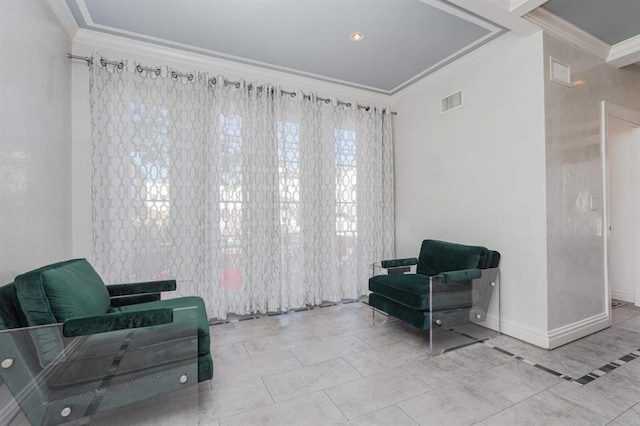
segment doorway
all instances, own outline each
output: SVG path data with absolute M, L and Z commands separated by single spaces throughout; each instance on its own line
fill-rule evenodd
M 640 179 L 640 112 L 635 111 L 602 101 L 601 107 L 601 151 L 603 162 L 603 204 L 605 272 L 605 285 L 607 293 L 607 300 L 616 299 L 640 306 L 640 241 Z

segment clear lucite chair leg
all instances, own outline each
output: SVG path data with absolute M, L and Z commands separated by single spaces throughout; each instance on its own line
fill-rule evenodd
M 371 307 L 372 313 L 372 327 L 374 327 L 377 325 L 383 325 L 391 321 L 391 316 L 386 314 L 383 312 Z M 376 315 L 376 311 L 384 317 L 383 321 L 376 324 L 376 319 L 375 321 Z

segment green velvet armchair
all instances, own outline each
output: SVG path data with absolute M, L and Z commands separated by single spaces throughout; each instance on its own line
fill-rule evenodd
M 30 423 L 36 425 L 56 424 L 91 418 L 99 413 L 212 379 L 213 373 L 208 321 L 203 301 L 198 297 L 184 297 L 162 300 L 159 293 L 176 289 L 176 280 L 169 280 L 106 286 L 91 265 L 84 259 L 75 259 L 50 265 L 17 276 L 13 283 L 0 287 L 0 423 L 7 420 L 10 402 L 3 389 L 7 389 Z
M 373 308 L 399 319 L 422 330 L 432 330 L 436 326 L 450 327 L 485 322 L 492 298 L 497 289 L 497 278 L 500 253 L 480 246 L 471 246 L 436 240 L 423 240 L 418 258 L 391 259 L 380 262 L 380 267 L 387 270 L 386 274 L 375 274 L 369 280 L 369 305 Z M 405 273 L 415 266 L 415 273 Z

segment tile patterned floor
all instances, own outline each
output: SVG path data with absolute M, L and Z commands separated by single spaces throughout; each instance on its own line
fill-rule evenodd
M 181 394 L 168 395 L 139 407 L 132 407 L 93 422 L 102 425 L 337 425 L 608 425 L 640 425 L 640 360 L 627 356 L 640 348 L 640 309 L 627 305 L 613 310 L 614 325 L 608 329 L 552 351 L 543 350 L 506 336 L 491 339 L 487 344 L 476 344 L 434 357 L 427 354 L 428 333 L 419 333 L 398 321 L 372 326 L 370 308 L 358 302 L 210 326 L 215 364 L 213 383 L 188 388 Z M 582 384 L 574 381 L 595 372 L 595 378 Z

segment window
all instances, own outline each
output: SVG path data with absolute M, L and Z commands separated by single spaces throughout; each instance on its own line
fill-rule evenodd
M 280 223 L 281 233 L 289 237 L 291 242 L 297 243 L 300 231 L 300 212 L 299 208 L 300 198 L 300 173 L 299 128 L 299 124 L 291 122 L 277 122 L 278 155 L 279 190 L 280 206 Z
M 221 168 L 221 179 L 219 193 L 220 230 L 223 267 L 221 269 L 221 286 L 226 289 L 242 289 L 242 268 L 241 264 L 243 253 L 242 247 L 243 229 L 243 181 L 242 138 L 241 134 L 242 126 L 241 116 L 229 115 L 220 115 L 220 124 Z
M 170 182 L 170 147 L 168 137 L 168 129 L 170 117 L 169 110 L 165 107 L 131 101 L 129 107 L 134 132 L 131 143 L 132 182 L 123 181 L 119 182 L 123 189 L 129 188 L 133 202 L 130 214 L 135 236 L 132 241 L 135 257 L 134 261 L 153 271 L 152 279 L 161 279 L 170 277 L 169 271 L 164 270 L 170 244 L 168 232 L 171 219 Z M 120 170 L 120 178 L 124 179 L 127 175 L 126 170 Z
M 357 132 L 350 130 L 335 129 L 335 134 L 336 184 L 336 233 L 339 243 L 338 247 L 341 264 L 347 262 L 355 250 L 357 239 L 357 166 L 356 162 L 357 154 L 356 144 L 357 140 Z

